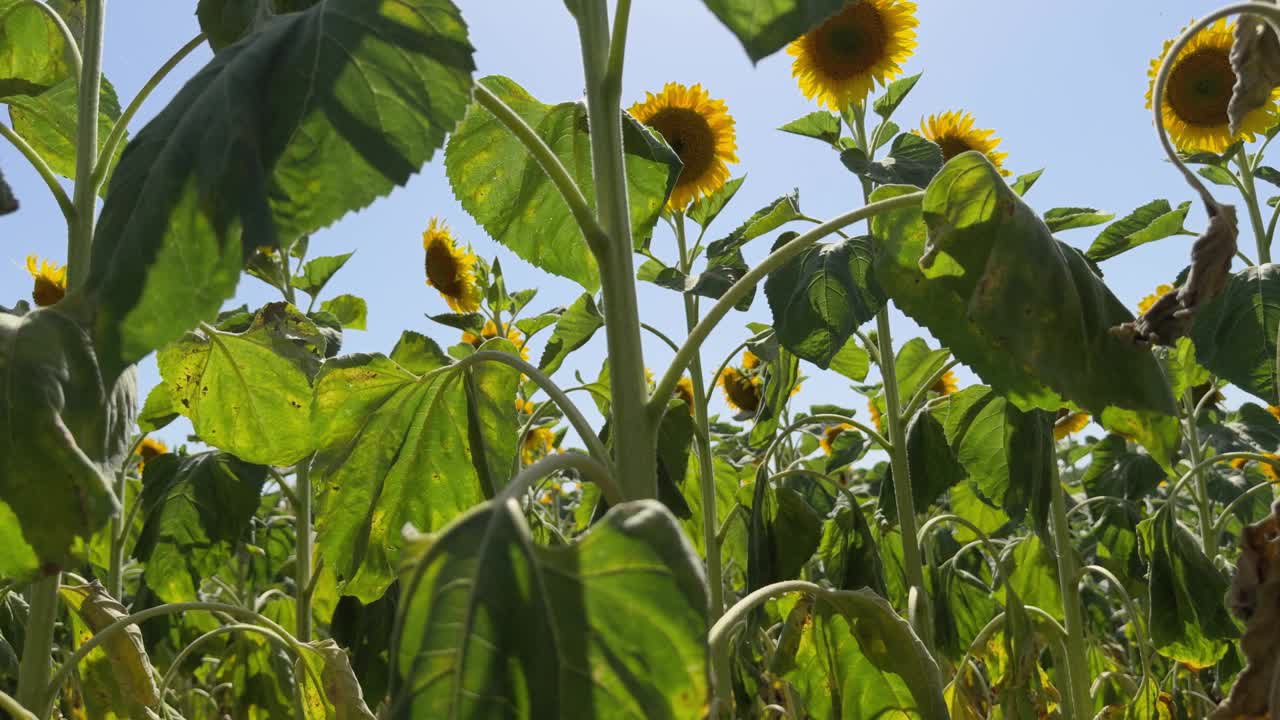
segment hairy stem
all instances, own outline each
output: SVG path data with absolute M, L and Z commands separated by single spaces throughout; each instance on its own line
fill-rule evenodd
M 1253 168 L 1249 162 L 1248 156 L 1242 145 L 1237 150 L 1236 159 L 1240 174 L 1240 179 L 1242 186 L 1242 194 L 1246 204 L 1255 238 L 1258 265 L 1270 263 L 1270 239 L 1266 231 L 1261 214 L 1253 174 Z
M 1207 475 L 1201 470 L 1196 470 L 1194 476 L 1196 487 L 1196 505 L 1202 545 L 1205 554 L 1212 560 L 1217 554 L 1217 536 L 1214 518 L 1212 512 L 1212 501 L 1209 494 Z M 1203 460 L 1203 456 L 1195 412 L 1183 412 L 1183 420 L 1188 448 L 1188 456 L 1193 466 L 1199 467 Z M 1186 406 L 1190 408 L 1191 403 L 1188 395 Z M 1184 405 L 1180 403 L 1180 408 Z
M 98 123 L 102 77 L 102 63 L 106 0 L 86 0 L 83 60 L 78 89 L 75 188 L 72 196 L 76 213 L 70 226 L 67 257 L 68 289 L 80 288 L 88 277 L 96 216 L 97 187 L 93 179 L 97 163 Z
M 6 125 L 0 122 L 0 136 L 8 140 L 28 161 L 44 181 L 58 205 L 69 227 L 73 226 L 76 213 L 74 205 L 60 183 L 56 175 L 45 161 L 30 145 L 27 141 Z
M 1052 475 L 1052 521 L 1060 587 L 1064 608 L 1068 666 L 1069 690 L 1076 718 L 1087 720 L 1092 703 L 1089 691 L 1089 674 L 1086 650 L 1086 635 L 1078 586 L 1076 561 L 1067 515 L 1065 497 L 1066 493 L 1059 476 L 1057 461 L 1054 460 Z
M 44 718 L 48 713 L 41 713 L 42 696 L 49 681 L 51 670 L 51 654 L 59 605 L 60 573 L 56 572 L 36 580 L 30 588 L 28 600 L 30 607 L 19 673 L 16 699 L 25 707 Z

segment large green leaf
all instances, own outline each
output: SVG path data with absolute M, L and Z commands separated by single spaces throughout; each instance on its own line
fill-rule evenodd
M 239 334 L 208 329 L 193 333 L 164 348 L 158 356 L 159 371 L 174 400 L 174 407 L 189 419 L 203 441 L 247 461 L 275 465 L 292 465 L 314 449 L 309 430 L 311 402 L 310 378 L 317 370 L 325 343 L 315 325 L 295 308 L 283 303 L 273 303 L 258 312 L 250 328 Z
M 1111 497 L 1119 500 L 1096 505 L 1093 514 L 1096 519 L 1089 536 L 1096 541 L 1099 563 L 1110 569 L 1120 578 L 1137 582 L 1146 571 L 1138 553 L 1137 526 L 1139 518 L 1135 504 L 1153 492 L 1166 477 L 1165 472 L 1151 456 L 1130 451 L 1124 437 L 1112 433 L 1092 446 L 1089 464 L 1082 479 L 1088 497 Z M 1129 589 L 1138 589 L 1134 584 Z
M 823 534 L 823 518 L 793 489 L 776 485 L 763 478 L 758 478 L 754 486 L 749 527 L 748 562 L 748 589 L 755 590 L 772 583 L 796 578 L 818 548 Z
M 847 590 L 869 588 L 881 596 L 887 595 L 883 566 L 875 540 L 863 511 L 855 505 L 841 503 L 824 523 L 817 554 L 822 563 L 825 579 L 838 589 Z
M 337 576 L 340 592 L 370 603 L 380 597 L 394 578 L 404 544 L 402 531 L 407 522 L 423 532 L 435 531 L 484 498 L 485 486 L 505 483 L 513 450 L 500 435 L 514 427 L 514 393 L 505 371 L 487 369 L 467 380 L 451 365 L 418 376 L 381 355 L 351 355 L 327 361 L 316 378 L 311 430 L 317 449 L 312 475 L 321 499 L 317 520 L 317 551 Z M 498 338 L 483 347 L 509 351 L 512 345 Z M 478 468 L 487 474 L 483 483 Z
M 64 81 L 75 78 L 73 60 L 64 37 L 54 22 L 40 9 L 25 0 L 0 0 L 0 99 L 13 95 L 36 95 Z M 67 20 L 72 20 L 70 3 L 57 1 L 49 3 Z
M 1268 264 L 1246 268 L 1231 277 L 1222 293 L 1197 311 L 1191 331 L 1198 361 L 1216 376 L 1223 378 L 1270 404 L 1275 404 L 1277 400 L 1277 332 L 1280 327 L 1280 265 Z
M 598 269 L 582 233 L 560 193 L 521 142 L 491 113 L 476 103 L 447 143 L 445 164 L 450 183 L 461 204 L 491 236 L 540 269 L 571 279 L 593 292 L 599 288 Z M 579 102 L 544 105 L 509 78 L 491 75 L 480 81 L 530 125 L 559 158 L 593 207 L 595 199 L 585 105 Z M 637 246 L 645 246 L 681 168 L 677 155 L 628 116 L 624 124 L 624 140 L 633 240 Z
M 1059 582 L 1056 558 L 1048 546 L 1038 536 L 1032 535 L 1017 541 L 1008 552 L 1009 558 L 1005 561 L 1009 567 L 1008 582 L 1010 588 L 1019 596 L 1025 604 L 1039 607 L 1060 620 L 1064 617 L 1064 607 Z
M 887 601 L 869 590 L 831 591 L 818 593 L 811 617 L 797 649 L 794 669 L 785 675 L 803 699 L 808 715 L 816 720 L 895 717 L 939 720 L 947 718 L 939 668 L 907 622 L 897 615 Z
M 37 95 L 17 95 L 6 98 L 14 131 L 25 139 L 56 174 L 71 179 L 75 177 L 78 114 L 77 99 L 77 80 L 69 79 Z M 107 138 L 120 116 L 120 106 L 113 86 L 103 78 L 98 121 L 99 131 L 98 135 L 99 151 L 104 149 Z M 122 143 L 108 162 L 113 167 L 118 161 L 124 146 Z M 105 182 L 98 192 L 105 194 L 107 186 Z M 110 177 L 110 166 L 106 177 Z
M 908 465 L 912 494 L 912 506 L 917 513 L 926 513 L 942 494 L 966 477 L 966 470 L 959 462 L 941 422 L 930 413 L 919 411 L 908 423 L 906 430 Z M 895 524 L 899 519 L 896 501 L 896 481 L 891 470 L 881 482 L 877 513 Z
M 585 292 L 559 316 L 552 335 L 546 344 L 539 365 L 540 369 L 549 374 L 558 370 L 568 355 L 579 348 L 591 339 L 598 330 L 604 326 L 604 319 L 597 307 L 593 296 Z
M 432 540 L 407 574 L 393 650 L 392 701 L 388 718 L 634 718 L 638 720 L 704 717 L 707 694 L 706 590 L 701 563 L 670 513 L 656 501 L 641 501 L 615 506 L 574 544 L 556 548 L 536 546 L 517 502 L 502 498 L 465 514 Z
M 27 566 L 29 546 L 41 564 L 62 565 L 77 539 L 88 542 L 95 531 L 104 526 L 118 505 L 112 490 L 114 474 L 126 456 L 136 408 L 136 377 L 132 369 L 105 385 L 96 350 L 82 326 L 66 313 L 67 300 L 56 306 L 33 311 L 21 317 L 0 313 L 0 408 L 0 480 L 0 516 L 16 516 L 17 525 L 7 525 L 6 535 L 24 538 L 3 551 L 8 556 L 0 565 Z
M 938 173 L 944 162 L 942 149 L 933 142 L 913 133 L 903 133 L 894 138 L 888 157 L 875 161 L 870 160 L 864 151 L 855 147 L 844 150 L 840 156 L 842 163 L 851 171 L 865 180 L 881 184 L 903 184 L 924 187 Z
M 261 489 L 267 477 L 266 467 L 246 463 L 230 455 L 219 452 L 208 452 L 190 456 L 162 455 L 148 462 L 144 472 L 141 506 L 145 522 L 134 553 L 144 564 L 144 578 L 149 588 L 164 602 L 196 601 L 203 580 L 220 572 L 232 561 L 253 516 L 258 508 Z
M 1152 517 L 1139 523 L 1139 533 L 1146 555 L 1150 558 L 1149 629 L 1152 643 L 1159 654 L 1198 669 L 1212 666 L 1227 653 L 1229 641 L 1239 634 L 1223 600 L 1229 584 L 1188 530 L 1176 521 L 1171 504 L 1164 504 Z
M 221 302 L 233 294 L 244 262 L 258 246 L 279 247 L 327 226 L 405 183 L 431 156 L 464 113 L 471 94 L 472 53 L 460 15 L 450 0 L 330 0 L 303 12 L 280 17 L 247 40 L 219 52 L 128 145 L 112 178 L 96 237 L 88 286 L 100 303 L 95 334 L 110 371 L 139 358 L 216 313 Z
M 1110 405 L 1156 415 L 1174 413 L 1165 379 L 1152 355 L 1111 335 L 1108 329 L 1133 318 L 1077 251 L 1055 240 L 1035 213 L 1004 183 L 996 169 L 981 153 L 967 152 L 951 160 L 928 187 L 922 210 L 909 208 L 876 217 L 872 231 L 879 241 L 875 269 L 882 287 L 902 310 L 932 331 L 961 360 L 1022 408 L 1059 409 L 1065 398 L 1098 413 Z M 904 193 L 903 187 L 877 189 L 874 200 Z
M 486 497 L 491 497 L 505 486 L 513 470 L 520 431 L 515 405 L 521 373 L 506 364 L 487 362 L 469 366 L 464 377 L 467 405 L 467 421 L 472 463 Z M 515 345 L 504 339 L 494 339 L 484 345 L 484 349 L 515 353 Z
M 765 293 L 773 313 L 774 327 L 780 342 L 798 356 L 826 369 L 860 325 L 871 319 L 884 304 L 884 297 L 869 270 L 872 249 L 869 237 L 858 237 L 831 244 L 812 246 L 767 277 L 765 284 Z M 781 235 L 780 243 L 789 238 L 790 233 Z
M 218 51 L 242 38 L 265 23 L 272 15 L 303 10 L 315 4 L 318 0 L 199 0 L 196 13 L 200 26 L 213 50 Z
M 756 62 L 773 53 L 838 11 L 845 5 L 845 0 L 703 0 L 706 5 L 722 23 L 736 35 L 752 61 Z

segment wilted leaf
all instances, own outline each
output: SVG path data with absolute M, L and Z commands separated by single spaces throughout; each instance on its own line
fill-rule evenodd
M 352 669 L 347 653 L 333 639 L 309 643 L 297 649 L 299 657 L 295 664 L 295 677 L 300 687 L 302 720 L 376 720 L 363 698 L 362 689 Z
M 159 702 L 158 690 L 140 627 L 130 624 L 107 639 L 85 658 L 81 670 L 85 683 L 86 705 L 99 717 L 131 717 L 135 713 L 142 714 L 141 708 L 155 708 Z M 109 594 L 98 581 L 86 585 L 62 586 L 58 592 L 92 636 L 129 614 L 128 610 Z
M 1246 116 L 1253 110 L 1263 107 L 1270 100 L 1273 90 L 1280 85 L 1280 41 L 1272 25 L 1262 16 L 1244 14 L 1238 19 L 1234 33 L 1234 40 L 1229 57 L 1235 80 L 1227 110 L 1229 131 L 1233 137 L 1238 134 Z

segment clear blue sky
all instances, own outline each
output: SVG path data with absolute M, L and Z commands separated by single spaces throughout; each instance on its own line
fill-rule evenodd
M 1091 206 L 1121 215 L 1157 197 L 1175 203 L 1193 197 L 1162 157 L 1144 101 L 1149 61 L 1191 18 L 1217 7 L 1217 2 L 1178 0 L 1054 2 L 925 0 L 919 4 L 919 48 L 905 69 L 925 74 L 895 118 L 905 128 L 917 125 L 922 115 L 955 108 L 973 111 L 980 126 L 995 128 L 1014 174 L 1047 168 L 1027 200 L 1040 212 L 1056 206 Z M 777 132 L 774 128 L 815 109 L 798 91 L 790 73 L 790 58 L 781 52 L 753 67 L 733 36 L 696 0 L 644 0 L 634 3 L 624 96 L 628 103 L 668 81 L 699 82 L 725 101 L 737 121 L 740 164 L 732 172 L 750 176 L 709 236 L 723 235 L 762 204 L 798 186 L 804 212 L 820 219 L 860 205 L 858 185 L 830 150 L 814 141 Z M 458 205 L 445 181 L 441 152 L 408 186 L 312 238 L 312 255 L 357 251 L 327 293 L 354 292 L 367 298 L 370 308 L 369 330 L 347 333 L 345 351 L 389 351 L 404 328 L 427 332 L 445 345 L 457 341 L 456 332 L 430 322 L 423 315 L 448 311 L 437 293 L 423 284 L 421 234 L 429 216 L 440 215 L 484 256 L 501 258 L 509 288 L 539 287 L 533 309 L 568 305 L 582 290 L 572 283 L 536 270 L 490 240 Z M 575 29 L 560 0 L 461 0 L 481 74 L 507 74 L 546 103 L 578 98 L 584 90 Z M 193 0 L 119 0 L 109 3 L 105 67 L 124 104 L 174 50 L 198 32 Z M 0 143 L 0 167 L 23 203 L 19 214 L 0 219 L 0 303 L 7 304 L 31 291 L 22 261 L 29 252 L 64 261 L 65 235 L 57 208 L 33 171 L 9 145 Z M 1169 281 L 1186 264 L 1191 238 L 1180 236 L 1105 262 L 1106 282 L 1131 307 L 1156 284 Z M 770 320 L 762 293 L 749 313 L 731 315 L 708 342 L 705 363 L 713 367 L 746 335 L 745 322 Z M 647 321 L 678 337 L 683 336 L 683 309 L 674 293 L 644 284 L 640 301 Z M 864 405 L 840 378 L 807 365 L 801 369 L 811 376 L 797 401 Z M 140 128 L 210 56 L 207 46 L 186 60 L 147 102 L 134 125 Z M 564 379 L 575 369 L 594 379 L 603 358 L 603 332 L 559 371 Z M 274 298 L 269 288 L 246 275 L 232 304 L 257 305 Z M 1100 228 L 1067 231 L 1060 238 L 1086 248 Z M 660 373 L 670 352 L 651 343 L 645 362 Z M 899 345 L 920 331 L 899 315 L 894 330 Z M 653 247 L 670 258 L 674 243 L 661 223 Z M 748 261 L 760 259 L 773 238 L 761 238 L 748 249 Z M 144 391 L 158 380 L 151 360 L 141 370 Z M 180 442 L 188 427 L 175 424 L 161 435 Z M 1197 207 L 1188 222 L 1198 232 L 1204 221 Z M 1242 229 L 1241 248 L 1254 245 L 1246 224 Z M 535 361 L 543 343 L 535 339 Z

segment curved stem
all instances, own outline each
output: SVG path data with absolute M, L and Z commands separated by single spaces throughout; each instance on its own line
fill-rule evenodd
M 915 412 L 924 401 L 932 387 L 940 381 L 946 373 L 961 363 L 959 360 L 952 359 L 951 361 L 945 364 L 931 376 L 918 388 L 904 408 L 903 415 L 904 419 L 908 419 L 913 416 Z
M 1250 487 L 1230 502 L 1223 510 L 1214 523 L 1214 534 L 1222 532 L 1233 511 L 1240 505 L 1254 495 L 1266 490 L 1272 489 L 1272 484 L 1267 482 L 1263 482 Z
M 591 455 L 608 467 L 609 461 L 609 453 L 577 406 L 551 378 L 535 366 L 515 355 L 491 350 L 481 350 L 462 359 L 454 366 L 460 370 L 471 364 L 488 361 L 503 363 L 516 369 L 531 379 L 558 405 L 581 438 Z
M 163 677 L 159 686 L 158 697 L 163 699 L 166 694 L 169 684 L 176 673 L 181 667 L 183 661 L 197 648 L 212 639 L 222 635 L 237 632 L 258 632 L 279 645 L 287 652 L 295 650 L 295 646 L 290 644 L 286 639 L 269 629 L 256 625 L 245 623 L 237 623 L 218 627 L 199 636 L 186 645 L 173 660 Z
M 1068 520 L 1074 514 L 1082 511 L 1095 504 L 1112 503 L 1120 505 L 1130 511 L 1136 519 L 1141 519 L 1141 512 L 1135 503 L 1127 499 L 1115 496 L 1095 496 L 1084 500 L 1071 507 L 1067 512 Z
M 884 199 L 838 216 L 800 235 L 774 251 L 758 265 L 752 268 L 730 287 L 707 312 L 691 332 L 657 385 L 654 398 L 665 398 L 669 396 L 695 353 L 710 333 L 738 302 L 769 274 L 821 239 L 846 226 L 882 213 L 918 204 L 925 194 L 921 191 Z M 651 415 L 660 414 L 665 407 L 663 403 L 651 403 L 649 409 Z
M 0 709 L 8 713 L 16 720 L 38 720 L 37 716 L 28 711 L 28 710 L 18 703 L 16 699 L 0 690 Z
M 944 523 L 953 523 L 961 525 L 974 533 L 996 565 L 996 582 L 1002 581 L 1004 573 L 1000 571 L 1000 555 L 988 535 L 970 521 L 958 515 L 952 514 L 943 514 L 931 518 L 924 523 L 918 531 L 918 544 L 922 547 L 928 548 L 925 541 L 929 532 L 936 527 L 940 527 Z
M 73 194 L 73 204 L 76 211 L 68 232 L 67 270 L 67 290 L 79 289 L 88 277 L 96 216 L 97 188 L 93 181 L 97 160 L 99 117 L 106 0 L 84 0 L 85 14 L 83 60 L 79 81 L 77 103 L 76 154 L 75 183 Z
M 56 175 L 40 155 L 20 136 L 11 128 L 0 122 L 0 136 L 8 140 L 29 162 L 44 181 L 55 199 L 68 225 L 73 224 L 76 213 L 73 203 L 59 182 Z
M 152 75 L 125 109 L 116 122 L 104 143 L 93 174 L 93 185 L 95 194 L 99 191 L 112 165 L 111 158 L 113 158 L 127 131 L 129 125 L 143 103 L 170 72 L 205 40 L 205 35 L 201 33 L 180 48 Z
M 848 424 L 868 435 L 869 438 L 887 452 L 891 452 L 892 444 L 870 428 L 846 416 L 835 414 L 817 414 L 807 416 L 791 423 L 781 429 L 757 462 L 757 467 L 763 472 L 767 470 L 766 466 L 775 451 L 790 433 L 812 425 L 826 423 L 841 423 Z
M 737 356 L 738 352 L 749 347 L 749 341 L 743 341 L 732 350 L 718 367 L 716 372 L 710 379 L 709 387 L 714 388 L 718 385 L 721 377 L 726 369 L 732 362 L 733 358 Z M 710 394 L 708 394 L 707 401 L 710 402 Z
M 670 348 L 674 352 L 678 352 L 679 346 L 668 336 L 653 326 L 642 322 L 640 327 L 644 330 L 655 336 Z
M 578 471 L 588 480 L 597 484 L 601 489 L 607 501 L 612 505 L 617 505 L 625 500 L 606 466 L 590 456 L 573 452 L 549 455 L 522 469 L 494 500 L 500 500 L 517 498 L 523 494 L 539 480 L 559 471 L 570 469 Z
M 1080 568 L 1077 572 L 1077 582 L 1090 572 L 1100 575 L 1114 586 L 1120 593 L 1137 637 L 1137 649 L 1143 673 L 1141 686 L 1145 686 L 1147 679 L 1152 678 L 1150 659 L 1148 653 L 1150 645 L 1147 631 L 1143 622 L 1143 618 L 1136 603 L 1126 589 L 1110 571 L 1103 567 L 1096 565 L 1087 565 Z
M 1174 502 L 1179 491 L 1185 483 L 1195 476 L 1198 471 L 1214 464 L 1239 458 L 1269 463 L 1280 469 L 1280 465 L 1276 464 L 1273 459 L 1265 455 L 1254 452 L 1239 451 L 1219 454 L 1201 461 L 1193 466 L 1176 481 L 1170 489 L 1165 502 Z

